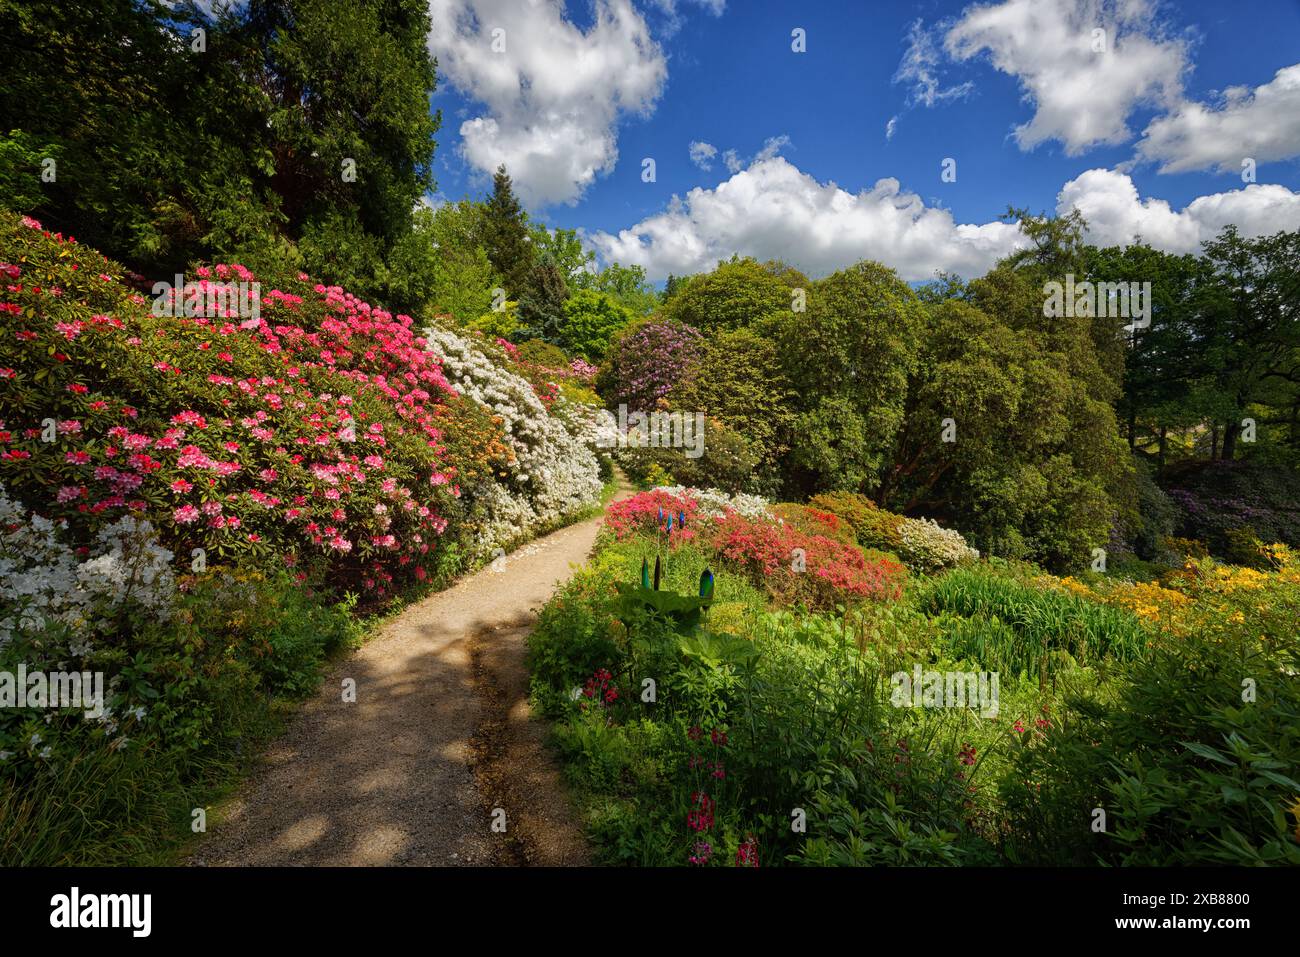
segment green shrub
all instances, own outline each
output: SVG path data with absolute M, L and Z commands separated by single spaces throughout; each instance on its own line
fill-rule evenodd
M 866 496 L 856 492 L 846 491 L 821 492 L 809 499 L 808 506 L 838 515 L 850 524 L 856 530 L 871 520 L 877 508 L 874 502 Z
M 1005 781 L 1004 798 L 1019 811 L 1010 821 L 1007 848 L 1015 862 L 1166 866 L 1300 864 L 1300 848 L 1286 815 L 1296 813 L 1300 784 L 1294 771 L 1300 764 L 1300 684 L 1293 679 L 1300 661 L 1296 643 L 1251 654 L 1227 625 L 1157 646 L 1150 655 L 1126 667 L 1113 694 L 1077 698 L 1070 721 L 1056 724 L 1039 746 L 1021 751 Z M 1243 672 L 1256 680 L 1258 693 L 1254 700 L 1243 701 Z M 1106 810 L 1106 831 L 1094 832 L 1095 808 Z
M 1260 540 L 1253 526 L 1243 525 L 1227 530 L 1225 537 L 1224 559 L 1233 564 L 1262 570 L 1271 567 L 1266 544 Z
M 0 863 L 7 865 L 113 865 L 167 862 L 178 840 L 189 833 L 190 811 L 211 799 L 246 764 L 277 727 L 277 698 L 300 698 L 314 689 L 324 656 L 355 641 L 360 631 L 347 602 L 331 605 L 284 573 L 216 569 L 188 583 L 170 622 L 144 621 L 100 648 L 80 668 L 105 671 L 108 722 L 85 720 L 80 713 L 43 713 L 33 708 L 0 711 L 0 782 Z M 0 650 L 0 670 L 64 670 L 61 664 L 42 657 L 42 641 L 16 638 Z
M 687 449 L 666 447 L 629 448 L 619 452 L 617 457 L 629 475 L 635 480 L 645 483 L 653 468 L 657 467 L 656 476 L 669 475 L 674 479 L 674 483 L 697 488 L 716 488 L 732 494 L 752 491 L 758 455 L 746 439 L 713 419 L 705 419 L 702 454 L 694 457 L 687 455 Z
M 806 534 L 823 536 L 846 545 L 857 545 L 856 535 L 851 525 L 832 512 L 820 510 L 814 507 L 790 503 L 779 503 L 771 507 L 772 514 L 778 519 Z

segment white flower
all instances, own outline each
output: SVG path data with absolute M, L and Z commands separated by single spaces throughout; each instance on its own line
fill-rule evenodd
M 731 495 L 715 488 L 700 489 L 678 485 L 657 487 L 654 491 L 662 491 L 677 497 L 688 495 L 697 503 L 697 515 L 704 518 L 720 518 L 729 510 L 734 511 L 747 518 L 760 519 L 769 517 L 770 501 L 760 496 L 741 493 Z
M 934 571 L 979 558 L 979 552 L 968 546 L 963 536 L 955 530 L 943 528 L 932 520 L 904 518 L 899 529 L 901 543 L 899 557 L 914 570 L 924 572 Z
M 598 502 L 601 488 L 594 430 L 585 423 L 600 418 L 593 407 L 589 413 L 580 412 L 578 404 L 558 398 L 552 408 L 564 414 L 551 414 L 525 379 L 497 365 L 468 340 L 447 329 L 432 326 L 424 331 L 428 349 L 440 358 L 445 378 L 463 395 L 484 406 L 500 419 L 507 443 L 515 458 L 508 478 L 469 491 L 474 503 L 487 514 L 478 521 L 477 546 L 483 554 L 523 537 L 537 529 Z
M 97 623 L 128 602 L 144 607 L 156 618 L 169 618 L 176 587 L 171 569 L 172 553 L 158 545 L 151 524 L 126 516 L 99 531 L 89 561 L 79 562 L 75 553 L 58 539 L 64 527 L 37 515 L 30 515 L 0 488 L 0 529 L 8 529 L 0 534 L 0 648 L 20 632 L 39 633 L 55 627 L 66 631 L 70 656 L 84 659 L 92 653 Z

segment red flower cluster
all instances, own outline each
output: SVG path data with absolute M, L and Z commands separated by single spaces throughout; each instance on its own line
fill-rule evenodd
M 735 860 L 735 867 L 759 867 L 758 840 L 750 833 L 737 849 Z
M 611 673 L 607 670 L 602 668 L 597 670 L 587 681 L 583 691 L 584 697 L 607 706 L 613 704 L 619 696 L 617 686 L 613 683 Z M 588 702 L 582 702 L 584 707 Z
M 901 564 L 887 559 L 868 561 L 858 549 L 820 535 L 808 535 L 790 524 L 751 519 L 736 513 L 731 513 L 717 521 L 712 533 L 712 546 L 718 554 L 745 568 L 763 581 L 776 597 L 790 604 L 802 602 L 811 606 L 833 605 L 847 597 L 887 600 L 898 599 L 906 571 Z
M 605 514 L 605 523 L 619 539 L 638 532 L 654 532 L 663 528 L 663 521 L 659 516 L 673 516 L 674 528 L 670 535 L 672 539 L 693 537 L 698 505 L 691 494 L 675 495 L 662 490 L 652 490 L 634 495 L 609 505 Z M 687 520 L 685 529 L 678 528 L 678 515 L 684 512 Z
M 687 813 L 687 824 L 690 829 L 697 832 L 707 831 L 714 825 L 714 810 L 715 806 L 713 800 L 705 792 L 692 792 L 691 797 L 692 810 Z

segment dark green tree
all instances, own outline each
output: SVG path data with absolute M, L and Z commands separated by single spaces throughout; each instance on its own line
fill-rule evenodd
M 558 345 L 561 340 L 560 329 L 563 321 L 565 304 L 570 295 L 561 268 L 547 255 L 532 268 L 525 281 L 525 291 L 519 301 L 518 316 L 520 327 L 518 339 L 539 338 Z
M 891 270 L 873 262 L 862 262 L 810 285 L 805 312 L 791 311 L 788 288 L 779 280 L 773 280 L 785 290 L 784 308 L 760 325 L 776 338 L 794 396 L 795 421 L 792 428 L 798 438 L 789 456 L 790 479 L 794 489 L 806 493 L 832 489 L 872 491 L 879 485 L 904 416 L 908 379 L 914 368 L 925 309 L 913 290 Z M 768 285 L 771 305 L 776 302 L 776 288 Z
M 1196 346 L 1205 363 L 1204 370 L 1217 393 L 1227 401 L 1226 413 L 1215 425 L 1222 428 L 1221 459 L 1234 459 L 1246 409 L 1251 403 L 1266 402 L 1275 411 L 1269 413 L 1269 422 L 1294 422 L 1297 389 L 1300 385 L 1300 230 L 1245 240 L 1234 226 L 1228 226 L 1218 238 L 1205 244 L 1204 258 L 1214 280 L 1201 287 L 1195 321 Z
M 527 216 L 513 190 L 513 184 L 503 164 L 494 175 L 493 191 L 484 204 L 480 240 L 494 269 L 503 281 L 507 299 L 523 301 L 526 296 L 536 291 L 532 285 L 536 278 L 533 271 L 538 264 L 538 253 L 531 240 Z M 557 279 L 562 283 L 564 279 L 558 266 L 553 261 L 551 265 Z

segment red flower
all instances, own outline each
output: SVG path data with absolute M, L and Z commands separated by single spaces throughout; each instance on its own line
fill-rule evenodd
M 758 843 L 756 838 L 750 833 L 737 849 L 735 861 L 735 867 L 759 867 Z

